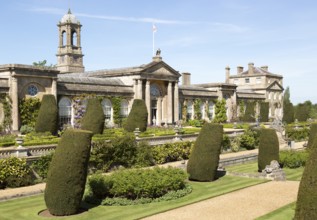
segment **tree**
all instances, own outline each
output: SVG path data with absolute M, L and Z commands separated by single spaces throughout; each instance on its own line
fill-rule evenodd
M 90 98 L 89 100 L 88 98 L 88 103 L 87 105 L 86 112 L 83 117 L 81 123 L 81 129 L 86 130 L 92 131 L 94 135 L 95 134 L 102 134 L 104 129 L 105 118 L 104 113 L 100 102 L 101 101 L 96 98 Z
M 53 134 L 57 134 L 58 122 L 58 110 L 56 102 L 55 96 L 50 94 L 43 95 L 43 96 L 41 104 L 36 122 L 35 127 L 35 131 L 38 132 L 49 132 Z
M 310 155 L 306 163 L 305 167 L 300 184 L 297 198 L 295 214 L 294 220 L 309 219 L 317 219 L 317 168 L 316 164 L 317 156 L 317 139 L 315 138 L 311 147 Z
M 269 103 L 267 102 L 261 102 L 260 105 L 260 121 L 262 122 L 266 122 L 268 121 L 269 111 Z
M 262 128 L 260 132 L 259 144 L 258 163 L 258 171 L 261 172 L 264 168 L 265 170 L 266 165 L 270 165 L 270 162 L 273 160 L 279 161 L 279 144 L 277 136 L 275 130 L 273 129 Z
M 226 103 L 225 99 L 221 99 L 223 100 L 217 100 L 215 106 L 215 116 L 213 122 L 218 123 L 223 123 L 227 121 L 227 116 Z
M 287 87 L 284 93 L 283 102 L 283 117 L 282 121 L 287 123 L 291 123 L 294 122 L 294 109 L 293 105 L 290 100 L 290 89 L 291 88 Z
M 308 149 L 309 148 L 313 145 L 313 140 L 314 142 L 316 135 L 317 137 L 317 123 L 312 123 L 310 127 L 309 138 L 307 145 Z
M 219 158 L 223 136 L 223 126 L 218 124 L 214 124 L 206 123 L 202 128 L 196 141 L 189 158 L 187 167 L 187 171 L 189 174 L 189 179 L 197 181 L 213 181 L 216 177 L 216 173 L 219 161 Z
M 91 144 L 92 132 L 83 130 L 67 129 L 64 133 L 55 151 L 48 173 L 44 197 L 47 208 L 52 215 L 63 216 L 75 214 L 79 211 L 87 177 L 88 163 L 90 154 Z
M 148 114 L 146 106 L 144 100 L 138 99 L 134 99 L 134 101 L 132 107 L 132 108 L 128 117 L 125 126 L 124 124 L 124 129 L 129 132 L 133 132 L 137 127 L 142 132 L 146 131 L 147 127 L 147 122 Z
M 306 120 L 310 117 L 310 113 L 312 108 L 312 103 L 309 101 L 305 101 L 304 103 L 300 103 L 296 106 L 295 111 L 295 118 L 299 121 L 308 121 Z

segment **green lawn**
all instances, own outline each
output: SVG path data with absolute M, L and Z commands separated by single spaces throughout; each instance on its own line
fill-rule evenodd
M 258 167 L 257 162 L 253 162 L 242 164 L 236 165 L 232 165 L 225 167 L 226 170 L 230 172 L 243 173 L 257 173 Z M 305 167 L 302 167 L 294 169 L 287 168 L 283 168 L 284 171 L 286 175 L 286 179 L 288 180 L 295 181 L 300 181 L 304 168 Z
M 292 203 L 265 215 L 258 218 L 255 220 L 292 220 L 294 216 L 295 212 L 295 203 Z
M 121 207 L 117 206 L 110 207 L 106 206 L 100 206 L 89 209 L 89 211 L 77 216 L 66 217 L 69 219 L 87 219 L 91 220 L 106 219 L 136 219 L 148 216 L 196 202 L 217 196 L 240 189 L 265 182 L 264 180 L 230 176 L 225 176 L 218 180 L 213 182 L 191 182 L 193 189 L 192 193 L 182 198 L 175 200 L 157 203 L 148 204 L 144 205 L 126 206 Z M 18 219 L 29 220 L 44 219 L 36 214 L 46 208 L 44 202 L 43 195 L 42 195 L 18 199 L 0 203 L 0 219 L 5 220 Z

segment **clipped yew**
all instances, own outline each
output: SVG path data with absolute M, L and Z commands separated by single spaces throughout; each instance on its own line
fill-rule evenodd
M 78 213 L 84 192 L 87 175 L 87 170 L 90 153 L 91 145 L 92 132 L 83 130 L 68 129 L 64 133 L 55 151 L 48 173 L 44 197 L 47 208 L 52 215 L 61 216 L 71 215 Z
M 317 168 L 316 164 L 317 158 L 317 139 L 315 138 L 311 147 L 310 155 L 306 163 L 299 187 L 296 205 L 295 215 L 294 220 L 309 219 L 317 219 Z
M 86 111 L 81 121 L 81 129 L 86 130 L 92 131 L 94 135 L 95 134 L 102 134 L 104 129 L 105 118 L 104 113 L 100 102 L 101 101 L 96 98 L 90 98 L 92 99 L 88 99 L 88 103 L 87 106 Z
M 260 105 L 260 121 L 263 122 L 268 122 L 269 118 L 269 103 L 267 102 L 261 102 Z
M 279 145 L 278 138 L 274 129 L 266 128 L 262 128 L 260 132 L 259 143 L 258 164 L 258 171 L 261 172 L 264 168 L 265 170 L 266 165 L 270 165 L 270 162 L 273 160 L 279 161 Z
M 58 110 L 56 101 L 55 96 L 50 94 L 45 94 L 47 95 L 43 95 L 40 108 L 39 111 L 35 126 L 35 131 L 38 132 L 49 132 L 53 134 L 57 134 L 58 122 Z
M 219 124 L 206 123 L 202 128 L 193 148 L 188 161 L 187 170 L 190 180 L 199 181 L 213 181 L 216 177 L 216 173 L 219 161 L 219 157 L 221 149 L 221 145 L 223 137 L 223 126 Z
M 317 123 L 312 123 L 310 127 L 309 139 L 308 140 L 307 147 L 309 147 L 313 145 L 313 142 L 315 138 L 317 135 Z
M 130 112 L 125 125 L 124 124 L 124 129 L 129 132 L 131 132 L 135 130 L 135 128 L 140 128 L 138 129 L 142 132 L 146 131 L 147 127 L 147 122 L 148 114 L 145 102 L 143 101 L 145 100 L 138 99 L 134 99 L 134 100 L 131 111 Z

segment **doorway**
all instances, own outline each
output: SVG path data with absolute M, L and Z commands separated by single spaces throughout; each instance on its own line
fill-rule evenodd
M 151 123 L 152 125 L 156 125 L 157 117 L 157 100 L 151 100 Z

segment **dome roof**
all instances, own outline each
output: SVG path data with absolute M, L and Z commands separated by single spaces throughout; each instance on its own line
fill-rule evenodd
M 67 14 L 65 14 L 62 18 L 60 22 L 63 23 L 72 23 L 76 24 L 80 22 L 79 21 L 75 16 L 75 15 L 72 14 L 70 9 L 69 9 Z

